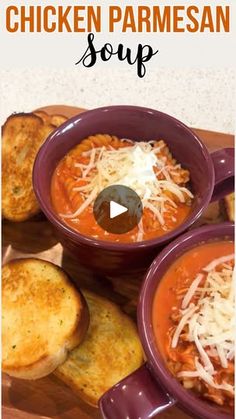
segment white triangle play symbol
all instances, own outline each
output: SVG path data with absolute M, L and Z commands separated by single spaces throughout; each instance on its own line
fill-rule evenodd
M 128 211 L 128 208 L 125 207 L 113 201 L 110 201 L 110 218 L 112 219 Z

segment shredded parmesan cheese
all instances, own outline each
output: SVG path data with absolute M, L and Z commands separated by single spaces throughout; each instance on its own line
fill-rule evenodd
M 183 329 L 188 341 L 195 343 L 199 355 L 195 360 L 195 371 L 183 371 L 179 372 L 178 377 L 196 377 L 200 378 L 208 384 L 215 388 L 225 390 L 233 393 L 234 389 L 232 385 L 225 383 L 220 384 L 214 381 L 214 376 L 215 372 L 213 364 L 213 360 L 217 357 L 222 368 L 228 368 L 228 362 L 233 360 L 234 356 L 235 334 L 235 318 L 234 279 L 232 264 L 226 264 L 233 261 L 234 255 L 229 255 L 216 259 L 202 269 L 202 272 L 198 274 L 185 295 L 182 302 L 182 306 L 180 312 L 181 317 L 172 339 L 172 348 L 176 348 Z M 201 283 L 205 277 L 205 281 L 201 288 Z
M 72 218 L 72 219 L 76 217 L 81 214 L 84 210 L 88 206 L 93 202 L 97 194 L 97 189 L 95 188 L 90 194 L 80 207 L 72 214 L 64 214 L 63 217 L 66 218 Z
M 196 278 L 192 283 L 188 291 L 183 299 L 182 304 L 182 309 L 185 309 L 188 305 L 196 291 L 200 283 L 204 277 L 203 274 L 198 274 Z
M 234 259 L 234 254 L 232 254 L 214 260 L 208 265 L 203 269 L 204 271 L 209 272 L 213 270 L 219 265 L 230 261 Z
M 116 150 L 114 148 L 96 147 L 82 153 L 82 156 L 89 158 L 89 164 L 85 164 L 75 163 L 75 167 L 79 167 L 81 171 L 81 178 L 86 182 L 84 186 L 79 185 L 74 187 L 73 190 L 84 194 L 85 200 L 77 210 L 72 214 L 59 214 L 63 217 L 72 219 L 82 213 L 95 200 L 97 195 L 105 188 L 112 185 L 121 185 L 129 187 L 135 191 L 139 196 L 142 202 L 143 208 L 147 208 L 165 231 L 165 218 L 163 215 L 166 211 L 166 205 L 171 206 L 174 213 L 177 206 L 176 202 L 184 203 L 188 200 L 193 198 L 192 193 L 185 187 L 179 185 L 174 182 L 171 176 L 172 171 L 180 168 L 180 165 L 173 166 L 167 165 L 165 156 L 159 157 L 157 155 L 165 144 L 163 144 L 158 147 L 153 147 L 153 141 L 134 143 L 125 139 L 121 141 L 131 142 L 127 147 L 120 148 Z M 140 241 L 143 236 L 142 224 L 139 224 L 138 240 Z M 158 180 L 158 173 L 162 173 L 162 178 Z
M 197 308 L 193 305 L 195 304 L 190 304 L 188 311 L 187 309 L 180 321 L 175 331 L 172 341 L 172 348 L 174 348 L 176 347 L 178 343 L 179 337 L 188 321 L 196 310 Z

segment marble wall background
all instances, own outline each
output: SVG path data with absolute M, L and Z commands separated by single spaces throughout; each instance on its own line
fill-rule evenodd
M 64 104 L 90 108 L 114 104 L 132 104 L 152 107 L 170 114 L 181 120 L 190 126 L 229 133 L 234 133 L 235 125 L 235 70 L 231 69 L 220 70 L 207 68 L 201 69 L 171 69 L 159 68 L 147 74 L 144 79 L 139 79 L 132 69 L 118 70 L 107 68 L 106 73 L 98 68 L 79 70 L 75 68 L 68 70 L 45 68 L 35 69 L 18 68 L 9 70 L 0 70 L 1 91 L 0 100 L 0 116 L 2 124 L 7 116 L 13 112 L 26 112 L 45 105 L 56 104 Z

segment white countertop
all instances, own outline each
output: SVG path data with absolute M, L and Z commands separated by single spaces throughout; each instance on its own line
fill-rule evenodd
M 128 104 L 146 106 L 171 114 L 190 126 L 233 134 L 235 127 L 235 70 L 231 69 L 220 70 L 214 69 L 170 69 L 158 68 L 154 71 L 149 72 L 143 79 L 139 79 L 132 69 L 123 71 L 109 68 L 102 72 L 99 68 L 85 69 L 79 70 L 75 67 L 69 70 L 45 68 L 40 69 L 34 68 L 30 69 L 20 68 L 0 71 L 1 84 L 0 115 L 2 124 L 7 116 L 14 112 L 26 112 L 45 105 L 64 104 L 88 108 L 93 108 L 101 106 L 119 104 Z

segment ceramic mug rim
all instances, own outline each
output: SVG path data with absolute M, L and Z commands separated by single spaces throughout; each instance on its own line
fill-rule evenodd
M 46 216 L 59 231 L 67 237 L 78 243 L 102 249 L 124 251 L 128 252 L 144 248 L 152 248 L 158 246 L 163 245 L 178 236 L 190 227 L 200 216 L 209 203 L 211 199 L 214 187 L 215 174 L 212 159 L 206 147 L 195 133 L 183 123 L 177 119 L 165 113 L 149 108 L 137 106 L 121 105 L 115 106 L 107 106 L 83 112 L 69 119 L 65 122 L 51 134 L 49 136 L 41 147 L 36 157 L 33 169 L 33 185 L 35 194 L 41 208 Z M 82 234 L 66 225 L 51 208 L 49 203 L 50 197 L 46 196 L 41 184 L 40 176 L 40 172 L 43 168 L 43 162 L 46 154 L 56 147 L 56 137 L 70 125 L 78 124 L 81 119 L 86 120 L 90 120 L 96 115 L 100 113 L 118 112 L 119 111 L 134 111 L 151 114 L 168 120 L 182 127 L 197 145 L 201 150 L 205 163 L 208 168 L 210 177 L 209 181 L 210 185 L 208 189 L 204 192 L 200 201 L 182 224 L 172 231 L 160 237 L 135 243 L 119 243 L 96 239 Z
M 167 262 L 171 258 L 173 262 L 173 254 L 189 243 L 190 247 L 189 249 L 193 248 L 202 242 L 201 236 L 205 236 L 204 242 L 210 242 L 209 233 L 213 235 L 215 239 L 229 237 L 233 240 L 234 234 L 234 223 L 229 222 L 226 222 L 214 225 L 203 226 L 188 232 L 180 236 L 164 248 L 154 260 L 145 275 L 139 298 L 137 314 L 139 335 L 147 358 L 147 363 L 154 375 L 164 388 L 166 392 L 184 407 L 187 411 L 209 419 L 215 419 L 216 417 L 220 419 L 232 419 L 232 414 L 225 412 L 217 412 L 217 406 L 211 406 L 209 402 L 202 400 L 184 388 L 170 372 L 166 366 L 162 356 L 159 351 L 155 341 L 154 335 L 150 321 L 153 300 L 156 289 L 163 276 L 158 277 L 158 270 L 163 261 Z M 188 249 L 184 249 L 178 256 L 185 253 Z

